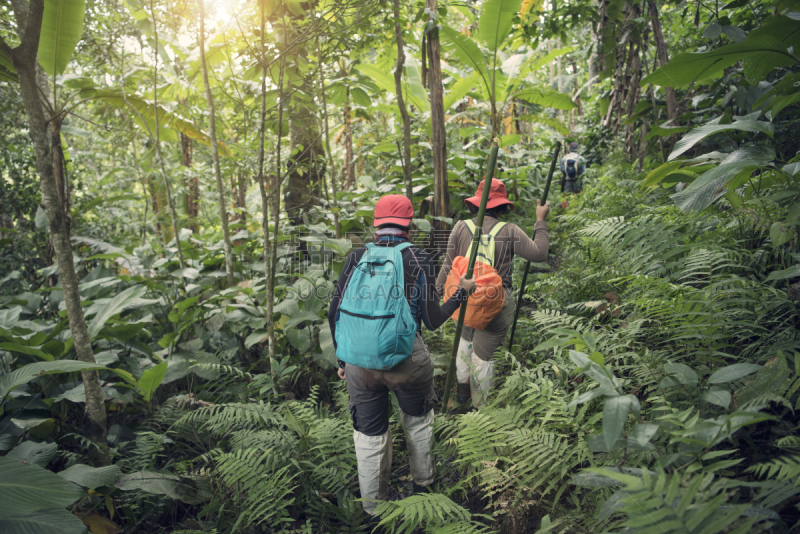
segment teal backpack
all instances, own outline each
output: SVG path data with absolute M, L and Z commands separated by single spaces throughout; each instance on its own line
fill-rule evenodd
M 390 369 L 411 355 L 417 328 L 408 303 L 405 297 L 402 254 L 411 244 L 406 242 L 393 247 L 378 247 L 371 243 L 367 245 L 367 250 L 352 272 L 346 284 L 336 319 L 335 335 L 338 358 L 346 363 L 367 369 L 382 370 Z

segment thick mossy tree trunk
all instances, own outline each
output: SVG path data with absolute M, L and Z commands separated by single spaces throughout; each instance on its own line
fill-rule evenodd
M 288 216 L 296 225 L 302 221 L 301 213 L 318 204 L 319 199 L 315 192 L 316 185 L 321 181 L 326 170 L 325 152 L 318 126 L 319 122 L 315 114 L 315 109 L 311 103 L 293 99 L 290 110 L 289 123 L 290 146 L 293 156 L 289 158 L 288 164 L 289 170 L 287 188 L 285 199 L 285 208 Z
M 221 174 L 219 150 L 217 142 L 215 119 L 215 106 L 209 82 L 207 63 L 205 55 L 205 31 L 204 0 L 199 0 L 200 18 L 199 37 L 201 65 L 206 96 L 209 109 L 209 131 L 218 197 L 218 203 L 223 236 L 223 243 L 226 271 L 227 287 L 233 286 L 235 282 L 233 267 L 233 253 L 229 230 L 224 187 Z
M 37 54 L 44 11 L 44 0 L 31 0 L 26 16 L 17 16 L 17 24 L 23 29 L 20 46 L 12 49 L 0 38 L 0 47 L 11 59 L 18 76 L 29 127 L 29 134 L 34 146 L 37 170 L 40 176 L 42 196 L 54 249 L 69 322 L 77 358 L 83 362 L 96 363 L 83 313 L 72 252 L 67 231 L 67 216 L 60 201 L 53 164 L 52 139 L 48 132 L 48 118 L 44 113 L 38 96 L 40 92 L 37 82 Z M 81 372 L 85 388 L 86 404 L 81 433 L 95 445 L 88 452 L 93 463 L 99 466 L 111 464 L 106 435 L 106 414 L 99 377 L 96 371 Z
M 443 90 L 438 29 L 434 28 L 427 36 L 428 58 L 430 63 L 429 74 L 429 83 L 431 108 L 433 163 L 434 171 L 434 201 L 431 212 L 433 216 L 450 217 L 450 207 L 447 166 L 445 118 L 443 102 Z M 438 248 L 442 249 L 446 247 L 449 227 L 444 221 L 434 220 L 435 242 Z M 437 11 L 437 0 L 425 0 L 432 20 Z

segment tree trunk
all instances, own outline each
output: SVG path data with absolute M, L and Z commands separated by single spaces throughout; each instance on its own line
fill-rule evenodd
M 318 204 L 318 198 L 314 193 L 314 185 L 320 182 L 326 170 L 324 147 L 317 128 L 318 124 L 314 109 L 307 103 L 294 100 L 290 113 L 289 124 L 290 146 L 293 155 L 289 160 L 290 171 L 288 176 L 287 191 L 285 198 L 285 208 L 288 216 L 296 225 L 302 221 L 301 213 Z
M 434 169 L 434 202 L 432 208 L 432 216 L 450 217 L 450 207 L 447 166 L 445 118 L 443 102 L 443 95 L 442 74 L 440 60 L 440 45 L 438 33 L 439 29 L 435 28 L 428 33 L 428 53 L 430 65 L 429 80 L 431 111 L 433 163 Z M 442 249 L 446 246 L 449 230 L 449 226 L 443 221 L 434 220 L 435 236 L 435 242 L 438 248 Z M 437 11 L 437 0 L 426 0 L 426 6 L 429 10 L 431 22 Z
M 153 91 L 154 131 L 150 132 L 151 136 L 154 141 L 155 150 L 161 173 L 168 206 L 169 207 L 173 233 L 175 237 L 177 251 L 180 267 L 184 268 L 185 264 L 181 248 L 176 209 L 172 198 L 170 185 L 160 145 L 159 117 L 157 83 L 158 54 L 159 44 L 156 15 L 153 0 L 150 0 L 150 13 L 153 20 L 154 40 Z M 142 117 L 142 122 L 146 124 Z
M 61 136 L 61 129 L 63 121 L 63 115 L 60 115 L 51 121 L 52 125 L 51 131 L 53 166 L 53 170 L 57 188 L 59 202 L 66 216 L 66 232 L 68 239 L 71 237 L 71 226 L 72 222 L 71 209 L 71 192 L 69 186 Z
M 199 0 L 200 14 L 200 31 L 199 36 L 201 65 L 206 96 L 209 109 L 209 131 L 218 197 L 218 204 L 223 234 L 227 286 L 231 288 L 235 283 L 233 268 L 233 254 L 229 230 L 224 187 L 220 168 L 219 151 L 216 135 L 215 116 L 215 107 L 209 81 L 207 63 L 205 55 L 205 41 L 204 0 Z
M 258 181 L 262 204 L 262 228 L 264 236 L 265 297 L 265 315 L 267 321 L 269 344 L 268 352 L 270 373 L 273 378 L 275 373 L 273 363 L 275 337 L 273 320 L 274 310 L 274 286 L 273 265 L 271 251 L 269 224 L 269 208 L 270 200 L 267 194 L 267 187 L 264 174 L 266 123 L 266 86 L 267 64 L 265 54 L 265 28 L 266 24 L 265 7 L 265 2 L 260 2 L 260 19 L 261 57 L 262 76 L 261 80 L 260 117 L 258 167 Z M 279 199 L 278 191 L 273 188 L 272 196 Z M 272 185 L 279 183 L 279 177 L 276 176 Z M 277 227 L 274 242 L 277 247 Z M 279 81 L 282 88 L 282 73 Z
M 350 190 L 355 184 L 355 170 L 353 164 L 352 129 L 349 93 L 349 86 L 346 91 L 346 99 L 343 111 L 344 129 L 344 152 L 345 150 L 343 171 L 344 177 L 343 190 Z
M 186 203 L 186 210 L 189 221 L 189 226 L 196 235 L 197 231 L 197 220 L 199 213 L 199 179 L 196 173 L 191 172 L 193 153 L 193 141 L 186 135 L 181 132 L 182 164 L 186 170 L 186 174 L 187 178 L 185 182 L 186 193 L 185 197 Z
M 336 173 L 334 169 L 334 164 L 333 155 L 330 142 L 329 121 L 325 86 L 324 71 L 320 68 L 320 83 L 324 117 L 325 140 L 328 157 L 328 163 L 330 180 L 332 189 L 334 209 L 332 210 L 334 217 L 334 223 L 336 238 L 341 238 L 341 233 L 339 217 L 338 190 Z M 318 56 L 320 55 L 318 47 Z
M 96 364 L 83 313 L 72 252 L 67 231 L 67 217 L 59 198 L 53 165 L 52 140 L 48 135 L 48 121 L 38 97 L 39 93 L 36 71 L 38 47 L 44 10 L 44 0 L 31 0 L 27 16 L 18 18 L 18 25 L 24 29 L 20 45 L 13 50 L 0 38 L 0 47 L 11 59 L 17 73 L 29 126 L 29 134 L 34 146 L 37 170 L 40 175 L 42 198 L 55 251 L 68 319 L 77 358 L 85 363 Z M 106 435 L 106 414 L 98 372 L 86 371 L 81 373 L 85 389 L 86 404 L 81 433 L 97 446 L 89 449 L 90 458 L 95 465 L 102 466 L 111 464 Z
M 394 0 L 393 5 L 393 9 L 395 21 L 395 35 L 398 52 L 398 57 L 397 64 L 394 75 L 396 92 L 398 105 L 403 123 L 403 155 L 402 159 L 403 169 L 406 186 L 406 196 L 413 204 L 413 193 L 410 144 L 411 144 L 411 128 L 409 115 L 404 101 L 402 89 L 402 74 L 405 61 L 404 45 L 400 23 L 399 0 Z
M 663 34 L 658 12 L 658 8 L 656 2 L 651 0 L 648 3 L 652 28 L 660 65 L 665 65 L 669 62 L 667 47 Z M 670 87 L 664 87 L 667 106 L 668 119 L 674 121 L 678 115 L 678 104 L 676 94 L 674 88 Z

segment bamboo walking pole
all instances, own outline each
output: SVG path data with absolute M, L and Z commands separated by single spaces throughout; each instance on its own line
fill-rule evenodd
M 466 276 L 468 278 L 472 278 L 478 250 L 478 245 L 482 230 L 483 221 L 497 159 L 499 146 L 494 139 L 489 156 L 485 177 L 483 191 L 479 208 L 476 219 L 476 227 L 473 235 L 471 249 Z M 447 414 L 449 399 L 454 377 L 459 344 L 467 307 L 467 300 L 461 303 L 452 352 L 447 374 L 444 393 L 442 412 Z
M 530 265 L 530 261 L 526 263 L 520 288 L 509 340 L 508 346 L 509 350 L 512 347 L 516 329 L 518 317 L 522 304 L 525 286 Z M 558 140 L 555 147 L 555 151 L 548 174 L 544 190 L 541 201 L 542 205 L 546 204 L 551 183 L 561 146 L 561 144 Z M 533 240 L 535 238 L 536 233 L 534 229 Z

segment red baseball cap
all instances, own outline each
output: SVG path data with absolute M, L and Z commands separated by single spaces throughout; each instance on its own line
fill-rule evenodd
M 513 210 L 514 204 L 508 199 L 505 185 L 499 179 L 492 179 L 491 186 L 487 203 L 486 208 L 491 209 L 506 204 L 510 205 Z M 479 184 L 479 185 L 475 196 L 467 198 L 464 201 L 469 203 L 479 208 L 482 197 L 485 180 Z
M 383 196 L 376 204 L 374 214 L 374 226 L 377 227 L 387 224 L 396 224 L 402 226 L 410 226 L 414 215 L 414 210 L 411 201 L 403 195 L 397 194 Z

